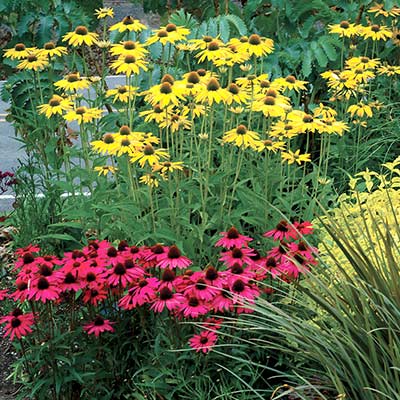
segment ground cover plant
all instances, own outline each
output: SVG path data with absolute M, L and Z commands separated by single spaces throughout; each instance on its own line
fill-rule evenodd
M 198 398 L 284 398 L 280 386 L 290 380 L 291 398 L 322 398 L 369 396 L 375 391 L 386 394 L 381 381 L 371 381 L 369 359 L 356 359 L 362 367 L 358 381 L 353 383 L 347 369 L 331 371 L 331 364 L 345 360 L 314 356 L 343 343 L 326 342 L 331 328 L 351 344 L 358 342 L 367 329 L 343 335 L 341 319 L 350 316 L 346 308 L 363 291 L 366 301 L 357 303 L 358 326 L 369 310 L 383 307 L 368 291 L 381 290 L 377 277 L 366 291 L 362 269 L 347 273 L 359 261 L 374 258 L 374 267 L 381 272 L 389 265 L 395 278 L 397 252 L 391 251 L 398 226 L 396 205 L 392 217 L 378 210 L 396 203 L 398 140 L 399 8 L 389 3 L 333 4 L 281 5 L 271 1 L 269 15 L 256 14 L 264 6 L 251 0 L 238 13 L 218 15 L 200 22 L 180 9 L 159 28 L 151 30 L 132 16 L 112 22 L 113 9 L 96 9 L 97 29 L 78 21 L 69 31 L 36 43 L 17 43 L 3 51 L 7 64 L 15 72 L 3 87 L 3 97 L 10 102 L 10 118 L 28 155 L 12 178 L 16 199 L 15 209 L 5 223 L 15 226 L 16 264 L 7 270 L 13 286 L 2 288 L 5 330 L 20 354 L 13 377 L 22 383 L 21 397 L 54 398 Z M 346 228 L 354 235 L 360 225 L 369 228 L 353 245 L 358 255 L 344 249 L 349 245 Z M 341 297 L 336 274 L 344 274 L 354 288 Z M 296 354 L 299 337 L 311 333 L 305 358 Z M 277 32 L 262 32 L 264 17 L 273 17 Z M 257 317 L 260 310 L 277 324 L 265 329 L 266 319 Z M 317 285 L 323 299 L 304 295 Z M 376 172 L 384 161 L 392 177 Z M 295 320 L 285 335 L 283 318 Z M 354 192 L 349 198 L 346 191 L 349 175 Z M 253 331 L 264 333 L 257 348 Z M 381 371 L 394 370 L 398 367 L 383 363 Z M 293 389 L 301 380 L 308 390 Z M 224 247 L 223 254 L 216 255 L 215 245 Z M 237 7 L 224 1 L 226 12 Z M 378 178 L 382 190 L 372 191 Z M 345 301 L 333 311 L 327 306 Z M 381 355 L 377 355 L 374 364 L 379 369 Z M 312 234 L 312 218 L 319 228 Z M 369 386 L 372 390 L 366 394 L 359 388 Z M 319 276 L 331 276 L 329 285 Z M 11 309 L 10 299 L 20 304 Z M 323 252 L 317 257 L 316 243 Z M 385 309 L 389 316 L 395 309 Z

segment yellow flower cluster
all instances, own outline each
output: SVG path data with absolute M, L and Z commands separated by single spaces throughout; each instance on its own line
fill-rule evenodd
M 354 178 L 350 178 L 350 192 L 340 196 L 338 206 L 330 211 L 329 215 L 323 218 L 324 222 L 336 225 L 347 239 L 353 244 L 355 239 L 368 259 L 376 261 L 377 267 L 384 264 L 384 258 L 386 253 L 384 240 L 390 236 L 396 243 L 399 239 L 400 193 L 400 156 L 396 160 L 383 164 L 385 171 L 381 173 L 367 170 L 356 174 Z M 332 254 L 342 266 L 351 274 L 352 268 L 348 259 L 321 224 L 315 221 L 320 228 L 321 237 L 323 244 L 318 246 L 321 252 L 320 257 L 329 266 Z

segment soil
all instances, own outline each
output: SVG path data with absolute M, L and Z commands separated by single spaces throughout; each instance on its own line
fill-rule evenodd
M 11 343 L 8 339 L 4 337 L 0 327 L 0 400 L 11 400 L 15 398 L 14 395 L 19 388 L 11 382 L 6 379 L 11 373 L 11 365 L 15 360 L 16 356 L 13 351 L 13 347 Z

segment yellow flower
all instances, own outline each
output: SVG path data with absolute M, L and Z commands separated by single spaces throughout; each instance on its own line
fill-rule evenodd
M 64 99 L 64 98 L 57 95 L 53 95 L 53 96 L 49 101 L 47 104 L 45 104 L 38 106 L 39 112 L 41 114 L 45 114 L 46 117 L 49 118 L 53 115 L 57 114 L 62 115 L 63 111 L 68 111 L 72 109 L 73 105 L 72 101 L 68 99 Z
M 123 154 L 127 154 L 131 157 L 137 150 L 139 146 L 140 148 L 140 142 L 134 138 L 132 134 L 130 135 L 120 135 L 116 134 L 114 138 L 115 138 L 115 144 L 116 142 L 115 151 L 115 155 L 119 157 L 123 155 Z
M 273 137 L 282 137 L 290 139 L 298 135 L 300 132 L 293 124 L 284 122 L 285 121 L 279 121 L 277 122 L 271 126 L 270 136 Z
M 204 61 L 213 61 L 217 59 L 229 57 L 229 51 L 226 47 L 219 45 L 221 44 L 217 41 L 213 41 L 209 43 L 208 42 L 207 48 L 201 51 L 194 56 L 199 59 L 198 62 L 201 63 Z
M 171 104 L 178 106 L 181 100 L 184 100 L 185 91 L 185 87 L 181 84 L 175 83 L 174 78 L 170 75 L 166 74 L 162 79 L 160 84 L 152 87 L 146 91 L 141 94 L 145 94 L 145 101 L 150 102 L 154 106 L 158 104 L 161 108 L 163 108 Z
M 359 27 L 354 24 L 347 21 L 341 21 L 340 24 L 328 25 L 329 31 L 329 33 L 334 34 L 339 34 L 340 37 L 349 37 L 354 36 L 359 34 Z
M 352 57 L 352 58 L 346 61 L 346 67 L 351 69 L 355 69 L 359 68 L 364 69 L 374 69 L 379 66 L 380 62 L 379 59 L 371 59 L 367 57 Z
M 313 113 L 315 117 L 320 117 L 320 116 L 325 119 L 334 118 L 337 116 L 337 111 L 332 108 L 328 106 L 326 106 L 322 103 L 320 103 L 318 107 L 315 109 Z
M 227 67 L 231 67 L 235 65 L 236 64 L 241 64 L 246 61 L 251 57 L 248 53 L 240 52 L 237 47 L 237 46 L 231 44 L 226 47 L 226 53 L 221 57 L 212 59 L 213 64 L 218 67 L 227 66 Z
M 259 144 L 260 137 L 257 132 L 249 131 L 245 125 L 239 125 L 238 127 L 229 131 L 225 132 L 222 139 L 224 143 L 233 143 L 235 146 L 247 148 L 250 147 L 256 151 Z
M 189 113 L 189 109 L 186 108 L 181 110 L 180 114 L 174 113 L 173 113 L 169 115 L 164 113 L 164 117 L 162 122 L 159 123 L 159 127 L 162 128 L 169 127 L 171 131 L 171 132 L 175 132 L 181 129 L 188 130 L 190 130 L 192 123 L 191 121 L 187 119 L 187 114 Z
M 150 166 L 160 163 L 160 159 L 166 159 L 170 157 L 167 151 L 163 149 L 156 149 L 150 144 L 146 144 L 141 151 L 138 151 L 133 154 L 130 160 L 133 163 L 138 162 L 142 169 L 146 164 L 146 163 Z
M 216 104 L 221 102 L 226 103 L 227 97 L 226 91 L 220 87 L 220 85 L 216 78 L 211 78 L 206 85 L 203 86 L 201 91 L 196 95 L 195 100 L 197 102 L 204 104 L 212 105 L 215 101 Z
M 400 66 L 396 66 L 384 65 L 380 67 L 377 69 L 379 75 L 384 75 L 391 76 L 400 75 Z
M 103 111 L 99 109 L 93 108 L 87 108 L 86 106 L 82 106 L 77 108 L 75 109 L 77 110 L 73 110 L 67 113 L 63 118 L 67 121 L 77 121 L 79 125 L 83 123 L 86 123 L 91 122 L 95 119 L 101 118 Z
M 148 50 L 144 48 L 144 47 L 141 43 L 134 41 L 128 40 L 130 41 L 125 41 L 118 44 L 115 44 L 111 45 L 110 54 L 114 56 L 126 56 L 131 55 L 137 58 L 143 58 L 148 54 Z
M 104 135 L 103 136 L 101 140 L 92 141 L 91 144 L 95 151 L 99 152 L 101 154 L 105 154 L 114 155 L 118 147 L 118 144 L 115 139 L 115 134 L 108 133 Z
M 123 102 L 128 104 L 129 100 L 133 100 L 137 92 L 138 87 L 136 87 L 125 85 L 120 85 L 113 89 L 109 89 L 106 93 L 106 97 L 113 97 L 113 103 L 117 102 L 118 101 Z
M 356 115 L 360 118 L 364 117 L 364 115 L 370 119 L 373 115 L 372 108 L 368 105 L 361 102 L 360 103 L 352 105 L 348 107 L 347 112 L 349 112 L 352 118 L 355 114 Z
M 170 106 L 165 108 L 161 108 L 159 104 L 157 104 L 150 110 L 146 110 L 139 112 L 140 116 L 144 117 L 145 122 L 149 122 L 154 121 L 158 124 L 165 120 L 165 114 L 171 114 L 174 106 Z
M 240 88 L 237 84 L 233 83 L 232 83 L 225 89 L 226 93 L 226 104 L 231 105 L 233 102 L 237 104 L 246 104 L 248 103 L 250 99 L 250 95 L 244 90 Z
M 155 174 L 144 174 L 139 180 L 140 183 L 143 183 L 151 187 L 158 187 L 159 185 L 159 180 Z
M 183 169 L 183 162 L 180 161 L 176 162 L 165 161 L 160 164 L 154 164 L 152 167 L 152 171 L 155 172 L 160 172 L 161 174 L 165 174 L 169 172 L 173 172 L 178 170 L 182 171 Z
M 202 39 L 190 39 L 188 42 L 192 45 L 194 50 L 204 50 L 208 48 L 209 43 L 214 42 L 220 47 L 224 47 L 225 45 L 218 37 L 214 38 L 211 36 L 206 35 L 208 36 L 203 36 Z
M 396 6 L 394 6 L 389 10 L 385 10 L 384 8 L 384 4 L 380 4 L 376 3 L 372 7 L 368 9 L 369 14 L 370 13 L 375 13 L 375 16 L 381 15 L 385 17 L 393 16 L 392 17 L 400 16 L 400 8 Z
M 341 137 L 345 132 L 349 130 L 349 129 L 348 125 L 344 122 L 342 121 L 338 121 L 334 118 L 324 118 L 322 121 L 324 125 L 320 132 L 320 133 L 337 134 Z
M 120 22 L 113 25 L 108 29 L 111 31 L 118 30 L 120 33 L 128 31 L 129 32 L 133 31 L 136 32 L 140 32 L 148 27 L 142 24 L 139 20 L 135 19 L 130 16 L 127 16 Z
M 169 24 L 157 30 L 153 30 L 153 35 L 149 37 L 146 41 L 146 45 L 150 45 L 159 41 L 162 45 L 166 45 L 168 43 L 174 44 L 179 41 L 185 40 L 187 35 L 189 35 L 190 31 L 189 29 L 183 27 L 177 26 L 174 24 Z
M 294 91 L 298 92 L 301 90 L 306 90 L 306 86 L 305 85 L 309 82 L 305 81 L 298 80 L 292 75 L 290 75 L 285 78 L 278 78 L 273 81 L 274 84 L 288 90 L 296 90 Z
M 19 43 L 14 46 L 15 47 L 10 49 L 6 49 L 4 55 L 5 58 L 16 59 L 20 60 L 21 59 L 28 57 L 29 55 L 37 50 L 36 47 L 27 48 L 23 43 Z
M 283 117 L 291 108 L 288 100 L 285 96 L 279 95 L 277 91 L 273 89 L 269 89 L 265 94 L 258 95 L 253 103 L 252 102 L 251 109 L 257 112 L 261 112 L 267 117 Z
M 111 166 L 107 165 L 105 166 L 100 166 L 94 167 L 94 170 L 97 171 L 99 176 L 104 175 L 105 177 L 108 173 L 115 174 L 118 170 L 118 168 Z
M 399 46 L 400 46 L 400 30 L 396 28 L 396 29 L 393 30 L 392 35 L 392 40 L 394 45 Z
M 362 27 L 361 35 L 366 39 L 370 38 L 374 41 L 378 40 L 382 40 L 386 41 L 387 40 L 392 36 L 392 32 L 385 26 L 381 26 L 377 24 L 375 24 L 370 26 L 364 27 Z
M 26 70 L 28 69 L 36 71 L 41 70 L 46 67 L 49 63 L 47 58 L 40 55 L 39 55 L 37 51 L 34 52 L 29 54 L 27 58 L 20 61 L 18 65 L 17 66 L 18 69 L 22 70 Z
M 63 36 L 63 41 L 67 41 L 70 46 L 76 47 L 85 44 L 89 46 L 94 45 L 98 37 L 99 36 L 95 33 L 87 31 L 89 30 L 84 26 L 79 26 L 72 32 L 70 32 Z
M 114 18 L 114 12 L 112 8 L 108 7 L 103 7 L 105 8 L 100 8 L 95 10 L 95 14 L 97 17 L 97 19 L 103 19 L 107 17 Z
M 43 48 L 38 50 L 38 54 L 42 56 L 51 57 L 49 58 L 56 56 L 60 57 L 65 54 L 67 54 L 67 48 L 62 46 L 60 46 L 56 47 L 55 43 L 51 42 L 46 42 Z
M 346 70 L 342 71 L 342 77 L 350 81 L 353 81 L 357 83 L 361 83 L 365 84 L 375 77 L 375 75 L 373 71 L 368 70 L 361 68 L 355 68 L 357 69 Z
M 110 66 L 115 70 L 117 74 L 124 73 L 128 76 L 132 74 L 139 74 L 141 69 L 147 71 L 148 69 L 144 60 L 136 57 L 132 55 L 125 56 L 121 56 L 115 61 Z
M 303 112 L 299 110 L 294 110 L 288 114 L 287 118 L 299 132 L 322 132 L 324 129 L 324 125 L 322 121 L 309 114 Z
M 343 96 L 348 100 L 351 96 L 355 96 L 357 93 L 362 91 L 362 89 L 358 83 L 354 80 L 346 78 L 345 74 L 343 74 L 344 71 L 340 72 L 332 71 L 327 71 L 320 74 L 323 78 L 328 80 L 327 84 L 329 88 L 334 90 L 336 96 Z
M 303 162 L 309 162 L 311 161 L 310 156 L 310 154 L 300 154 L 300 149 L 297 149 L 294 153 L 290 150 L 281 153 L 282 161 L 283 164 L 286 160 L 289 165 L 294 163 L 296 162 L 299 166 Z
M 239 53 L 240 52 L 248 53 L 250 56 L 261 57 L 265 56 L 273 52 L 274 48 L 274 44 L 272 39 L 261 37 L 256 34 L 251 34 L 246 42 L 243 37 L 237 45 Z
M 285 146 L 286 146 L 285 142 L 281 141 L 275 141 L 267 139 L 268 140 L 263 140 L 259 142 L 257 149 L 258 152 L 261 152 L 265 150 L 271 151 L 274 153 L 285 150 Z
M 268 79 L 268 74 L 262 74 L 258 76 L 251 74 L 244 77 L 237 77 L 235 81 L 237 85 L 243 88 L 247 89 L 252 87 L 255 88 L 261 84 L 261 82 L 267 81 Z
M 65 78 L 54 83 L 56 87 L 70 92 L 82 89 L 87 89 L 90 85 L 90 83 L 88 79 L 84 77 L 80 77 L 79 71 L 75 73 L 72 73 L 68 74 Z

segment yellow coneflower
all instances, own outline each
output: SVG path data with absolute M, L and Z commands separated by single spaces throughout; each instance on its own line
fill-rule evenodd
M 240 77 L 236 78 L 235 83 L 242 88 L 249 89 L 252 87 L 255 88 L 258 84 L 259 86 L 262 81 L 267 81 L 268 79 L 268 74 L 262 74 L 258 76 L 257 76 L 253 74 L 250 74 L 245 77 Z
M 68 74 L 65 78 L 54 83 L 55 87 L 62 89 L 66 91 L 72 92 L 77 90 L 86 89 L 90 86 L 90 82 L 89 81 L 86 77 L 80 77 L 79 71 L 75 73 L 72 73 Z
M 329 31 L 329 33 L 333 34 L 337 34 L 341 37 L 351 37 L 359 34 L 360 30 L 359 31 L 359 26 L 354 24 L 347 21 L 342 21 L 338 24 L 330 25 L 328 25 Z
M 338 136 L 343 136 L 343 134 L 349 130 L 348 126 L 345 122 L 341 121 L 337 121 L 336 119 L 331 117 L 332 118 L 323 118 L 322 121 L 324 125 L 320 133 L 335 134 L 340 135 Z
M 292 138 L 296 136 L 300 133 L 298 129 L 292 124 L 284 121 L 278 121 L 271 126 L 270 134 L 269 132 L 270 137 L 279 137 L 277 138 L 283 137 L 288 139 Z
M 294 75 L 290 75 L 285 78 L 281 77 L 282 78 L 278 78 L 273 81 L 274 85 L 279 86 L 285 89 L 290 90 L 296 90 L 294 91 L 298 92 L 301 90 L 306 90 L 306 84 L 309 82 L 305 81 L 297 80 Z
M 245 125 L 239 125 L 238 127 L 227 132 L 223 135 L 222 139 L 224 143 L 233 143 L 235 146 L 240 147 L 248 148 L 249 147 L 255 150 L 257 150 L 259 144 L 260 138 L 258 133 L 253 131 L 249 131 Z
M 97 16 L 97 19 L 103 19 L 107 17 L 114 18 L 114 12 L 112 8 L 108 7 L 106 7 L 102 8 L 96 9 L 94 14 Z
M 46 118 L 51 118 L 52 115 L 56 115 L 57 114 L 62 115 L 63 111 L 68 111 L 72 109 L 73 107 L 73 102 L 69 100 L 57 95 L 53 95 L 53 97 L 51 98 L 47 104 L 45 104 L 38 106 L 38 109 L 40 114 L 45 114 Z
M 221 46 L 218 41 L 213 41 L 209 43 L 208 44 L 206 48 L 207 49 L 202 50 L 194 56 L 198 58 L 198 62 L 201 63 L 204 61 L 212 61 L 216 59 L 222 58 L 226 58 L 229 54 L 229 49 L 228 51 L 226 47 Z
M 79 125 L 83 123 L 86 123 L 91 122 L 95 119 L 101 118 L 103 111 L 99 109 L 95 108 L 89 108 L 85 106 L 81 106 L 73 110 L 68 112 L 63 118 L 67 121 L 77 121 Z
M 250 95 L 244 90 L 240 88 L 237 84 L 233 83 L 232 83 L 225 89 L 226 93 L 226 104 L 231 105 L 233 102 L 237 104 L 246 104 L 248 103 L 250 99 Z
M 32 47 L 28 48 L 22 43 L 18 43 L 14 46 L 15 47 L 10 49 L 6 49 L 4 55 L 5 58 L 16 59 L 20 60 L 21 59 L 28 57 L 31 53 L 34 53 L 37 49 L 36 47 Z
M 375 3 L 374 6 L 370 7 L 368 10 L 369 13 L 374 13 L 375 15 L 376 16 L 381 15 L 387 18 L 388 16 L 395 17 L 400 16 L 400 8 L 396 6 L 394 6 L 389 10 L 384 9 L 384 4 L 381 4 Z
M 335 96 L 343 96 L 348 100 L 351 96 L 355 96 L 357 93 L 363 91 L 359 84 L 355 81 L 347 78 L 343 75 L 343 71 L 337 73 L 333 71 L 327 71 L 321 74 L 322 78 L 327 79 L 327 86 L 335 91 Z
M 146 65 L 147 64 L 143 59 L 137 58 L 131 54 L 126 56 L 121 56 L 111 64 L 111 68 L 115 70 L 117 74 L 125 73 L 128 77 L 132 74 L 139 74 L 141 70 L 147 71 L 148 69 Z
M 365 84 L 375 77 L 375 73 L 373 71 L 361 68 L 355 68 L 357 69 L 346 70 L 342 71 L 342 75 L 345 79 L 356 82 L 357 84 L 361 83 Z
M 273 153 L 277 153 L 279 151 L 284 151 L 287 144 L 283 141 L 276 141 L 268 139 L 266 140 L 261 140 L 258 144 L 257 151 L 260 152 L 265 151 L 263 150 L 272 151 Z
M 347 112 L 349 112 L 352 118 L 355 114 L 356 115 L 360 118 L 364 117 L 364 115 L 370 119 L 373 115 L 372 109 L 369 105 L 362 103 L 364 102 L 360 102 L 360 103 L 352 105 L 348 107 Z
M 257 34 L 253 34 L 249 36 L 247 41 L 240 40 L 237 46 L 239 52 L 247 53 L 251 56 L 262 57 L 267 55 L 273 52 L 274 48 L 274 43 L 272 39 L 261 37 Z
M 399 46 L 400 46 L 400 30 L 396 28 L 392 31 L 392 40 L 394 45 Z
M 36 71 L 41 70 L 46 67 L 49 63 L 48 59 L 46 57 L 39 55 L 37 51 L 36 52 L 30 53 L 27 57 L 26 59 L 21 60 L 19 64 L 17 66 L 18 69 L 22 70 L 26 70 L 28 69 Z
M 315 117 L 321 117 L 325 119 L 334 118 L 337 116 L 337 111 L 332 108 L 323 104 L 324 103 L 319 103 L 319 107 L 315 108 L 313 113 Z
M 55 43 L 50 41 L 50 42 L 45 43 L 43 49 L 38 49 L 38 54 L 43 56 L 50 57 L 50 58 L 56 56 L 60 57 L 63 55 L 67 54 L 67 48 L 63 46 L 56 46 Z
M 181 109 L 183 110 L 179 113 L 181 114 L 173 113 L 169 115 L 164 114 L 164 118 L 163 118 L 162 122 L 159 123 L 159 127 L 162 128 L 169 127 L 171 131 L 171 132 L 175 132 L 181 129 L 186 130 L 190 130 L 192 123 L 188 118 L 187 120 L 187 113 L 190 111 L 187 109 Z
M 387 40 L 392 37 L 392 32 L 385 26 L 383 26 L 376 24 L 366 27 L 362 27 L 361 34 L 365 39 L 371 38 L 373 41 L 382 40 L 386 41 Z
M 183 169 L 183 162 L 181 161 L 174 162 L 166 161 L 159 164 L 154 164 L 152 167 L 152 171 L 155 172 L 160 172 L 161 174 L 165 174 L 169 172 L 182 171 Z
M 113 89 L 109 89 L 106 93 L 106 97 L 113 97 L 113 103 L 119 101 L 124 103 L 128 103 L 130 101 L 128 100 L 133 100 L 137 92 L 138 88 L 139 87 L 135 87 L 127 85 L 120 85 Z
M 282 161 L 282 163 L 286 162 L 290 165 L 296 162 L 299 166 L 300 165 L 304 162 L 309 162 L 311 161 L 310 156 L 310 154 L 300 154 L 300 149 L 299 149 L 294 152 L 290 150 L 281 153 Z
M 146 184 L 147 186 L 154 187 L 158 187 L 159 185 L 159 180 L 155 174 L 146 174 L 139 178 L 139 182 L 142 183 Z
M 384 75 L 391 76 L 400 75 L 400 66 L 396 66 L 384 65 L 377 69 L 379 75 Z
M 118 170 L 118 168 L 113 166 L 109 166 L 108 165 L 104 166 L 100 166 L 94 167 L 94 170 L 97 171 L 99 176 L 104 175 L 105 177 L 108 173 L 115 174 Z
M 90 46 L 92 46 L 96 41 L 98 37 L 98 34 L 91 32 L 89 32 L 87 28 L 84 26 L 79 26 L 72 32 L 70 32 L 63 36 L 63 41 L 74 47 L 80 46 L 84 44 Z
M 189 114 L 189 113 L 194 117 L 192 118 L 197 118 L 205 114 L 206 112 L 206 108 L 205 106 L 201 104 L 192 103 L 188 106 L 185 106 L 183 107 L 182 112 Z
M 165 114 L 169 115 L 173 113 L 173 110 L 174 106 L 170 106 L 162 108 L 160 104 L 156 104 L 152 109 L 139 112 L 139 115 L 143 117 L 145 122 L 149 122 L 153 121 L 157 123 L 157 124 L 162 122 L 165 118 Z
M 184 99 L 185 90 L 184 86 L 174 82 L 174 79 L 169 75 L 165 75 L 162 80 L 160 84 L 152 87 L 143 93 L 145 94 L 145 101 L 150 102 L 153 106 L 159 104 L 162 109 L 170 104 L 179 105 L 180 101 Z
M 168 25 L 157 30 L 153 30 L 153 35 L 148 38 L 144 44 L 149 45 L 159 42 L 163 45 L 165 45 L 168 43 L 174 44 L 179 41 L 185 40 L 187 35 L 189 35 L 190 31 L 189 29 L 179 26 L 174 25 L 176 24 L 168 24 Z
M 226 53 L 223 57 L 219 58 L 214 58 L 212 61 L 215 66 L 219 67 L 224 66 L 231 67 L 235 65 L 236 64 L 241 64 L 248 60 L 250 57 L 249 53 L 240 52 L 237 47 L 237 46 L 231 44 L 226 47 Z
M 379 67 L 380 63 L 379 59 L 370 59 L 369 57 L 365 57 L 361 56 L 362 57 L 353 57 L 345 62 L 347 68 L 354 69 L 360 68 L 363 69 L 375 69 L 378 65 Z
M 130 16 L 126 16 L 123 20 L 113 25 L 108 29 L 111 31 L 118 30 L 120 33 L 128 31 L 129 32 L 140 32 L 145 29 L 148 28 L 138 20 Z
M 133 154 L 130 160 L 133 163 L 138 162 L 143 169 L 146 163 L 150 166 L 160 163 L 160 159 L 166 159 L 170 157 L 167 151 L 163 149 L 156 149 L 150 144 L 146 144 L 141 151 L 138 151 Z
M 105 154 L 114 155 L 118 147 L 118 144 L 115 139 L 115 134 L 108 133 L 104 135 L 103 136 L 101 140 L 92 141 L 91 144 L 94 150 L 99 153 L 101 154 Z
M 144 48 L 144 47 L 141 43 L 134 41 L 128 40 L 130 41 L 125 41 L 118 44 L 115 44 L 111 45 L 110 54 L 114 56 L 126 56 L 131 55 L 137 58 L 143 58 L 148 54 L 148 50 Z
M 120 135 L 116 134 L 114 138 L 115 138 L 115 144 L 116 142 L 115 151 L 115 155 L 119 157 L 123 155 L 124 154 L 131 156 L 137 151 L 140 144 L 137 139 L 136 141 L 131 135 Z
M 213 42 L 217 43 L 220 47 L 224 47 L 225 46 L 224 42 L 217 37 L 215 38 L 211 36 L 205 35 L 207 36 L 204 36 L 200 39 L 190 39 L 188 42 L 192 45 L 194 50 L 204 50 L 208 48 L 209 43 Z
M 287 115 L 287 118 L 299 132 L 318 132 L 323 131 L 324 125 L 322 121 L 318 119 L 311 115 L 299 110 L 294 110 Z
M 251 109 L 256 112 L 261 112 L 267 117 L 283 117 L 286 113 L 290 111 L 291 107 L 288 99 L 284 96 L 278 94 L 278 92 L 273 89 L 269 89 L 268 93 L 256 97 L 255 101 L 251 104 Z
M 211 105 L 215 102 L 215 103 L 226 102 L 227 96 L 226 91 L 220 87 L 219 81 L 215 78 L 211 78 L 206 85 L 203 85 L 202 90 L 198 92 L 194 100 L 199 103 Z

